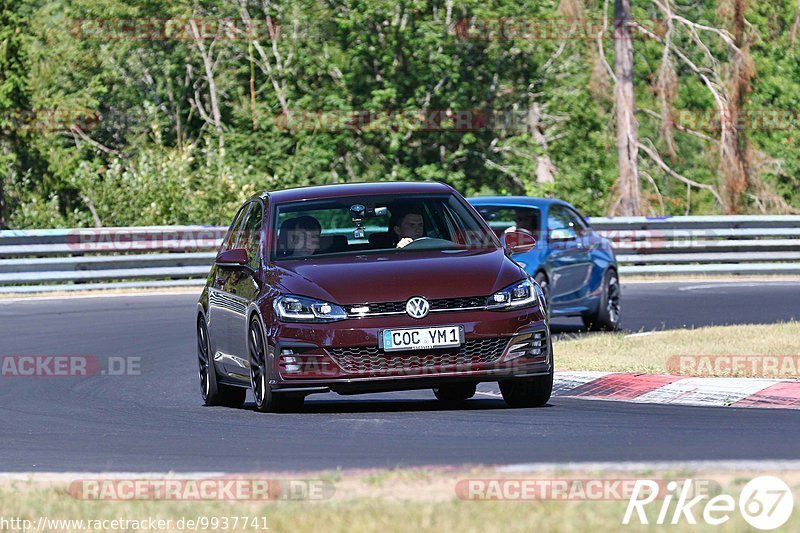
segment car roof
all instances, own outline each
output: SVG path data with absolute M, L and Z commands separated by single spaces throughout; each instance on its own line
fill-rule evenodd
M 552 198 L 531 197 L 525 196 L 480 196 L 467 198 L 469 202 L 474 205 L 496 205 L 536 207 L 542 209 L 554 204 L 572 206 L 567 202 Z
M 373 195 L 401 195 L 435 193 L 451 193 L 455 191 L 446 184 L 430 181 L 432 182 L 385 182 L 349 183 L 315 186 L 296 187 L 277 191 L 266 191 L 256 196 L 276 203 L 282 203 L 348 196 Z

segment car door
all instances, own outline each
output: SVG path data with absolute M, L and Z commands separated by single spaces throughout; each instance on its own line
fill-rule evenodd
M 583 297 L 583 290 L 587 285 L 591 267 L 590 255 L 583 241 L 588 228 L 577 213 L 563 205 L 553 204 L 548 208 L 547 223 L 548 247 L 550 251 L 548 259 L 550 268 L 551 300 L 555 305 L 573 302 Z
M 212 354 L 225 353 L 229 352 L 228 342 L 229 332 L 227 320 L 227 308 L 224 297 L 224 285 L 229 272 L 215 264 L 212 268 L 211 282 L 208 289 L 209 303 L 207 317 L 208 328 L 212 349 Z M 236 236 L 241 229 L 243 219 L 249 205 L 245 203 L 236 214 L 221 244 L 218 254 L 231 249 Z
M 209 294 L 209 309 L 210 321 L 214 323 L 213 332 L 217 353 L 215 357 L 226 372 L 242 367 L 242 362 L 232 360 L 236 357 L 237 347 L 236 332 L 234 328 L 236 321 L 236 316 L 245 312 L 246 306 L 241 299 L 236 296 L 236 286 L 238 282 L 239 269 L 216 267 Z M 246 235 L 244 226 L 254 203 L 250 202 L 242 207 L 236 218 L 229 235 L 223 245 L 222 251 L 243 248 L 246 241 Z
M 258 297 L 260 287 L 259 282 L 262 270 L 261 254 L 263 239 L 263 231 L 264 209 L 260 200 L 255 200 L 244 219 L 242 238 L 238 243 L 238 247 L 246 249 L 248 255 L 248 269 L 239 269 L 233 270 L 226 286 L 228 290 L 228 297 L 237 304 L 230 317 L 231 323 L 231 355 L 229 372 L 249 376 L 249 367 L 243 364 L 241 360 L 248 360 L 249 355 L 247 341 L 248 327 L 246 311 L 249 304 Z

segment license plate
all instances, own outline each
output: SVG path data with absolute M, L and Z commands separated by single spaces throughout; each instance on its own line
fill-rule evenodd
M 464 341 L 464 333 L 463 326 L 442 326 L 440 327 L 388 330 L 383 330 L 379 336 L 379 347 L 388 352 L 394 351 L 432 349 L 454 347 L 460 347 Z

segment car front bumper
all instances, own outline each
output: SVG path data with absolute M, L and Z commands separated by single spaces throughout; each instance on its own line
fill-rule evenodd
M 553 369 L 551 340 L 548 325 L 538 308 L 500 312 L 486 311 L 450 312 L 430 315 L 421 321 L 402 315 L 380 318 L 351 319 L 329 324 L 278 324 L 267 334 L 272 358 L 271 388 L 276 392 L 320 392 L 332 390 L 341 394 L 429 388 L 446 383 L 496 381 L 507 379 L 548 375 Z M 458 325 L 463 327 L 466 342 L 459 348 L 386 353 L 378 347 L 379 334 L 385 329 L 440 326 Z

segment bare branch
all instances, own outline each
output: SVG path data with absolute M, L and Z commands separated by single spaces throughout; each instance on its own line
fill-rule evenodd
M 81 193 L 80 196 L 82 200 L 87 206 L 92 216 L 93 221 L 96 228 L 104 227 L 101 220 L 96 209 L 96 207 L 90 197 L 83 193 Z
M 655 150 L 642 143 L 639 143 L 639 148 L 645 153 L 663 170 L 676 179 L 686 184 L 699 189 L 708 190 L 721 205 L 724 205 L 721 197 L 714 187 L 709 185 L 700 183 L 685 177 L 675 171 L 665 163 Z
M 598 53 L 610 77 L 616 85 L 617 81 L 616 76 L 606 58 L 604 50 L 603 40 L 608 28 L 608 12 L 609 0 L 604 0 L 603 27 L 602 31 L 598 33 L 597 38 Z
M 683 133 L 695 136 L 709 142 L 720 143 L 719 139 L 710 136 L 698 131 L 693 130 L 678 122 L 673 121 L 670 126 Z M 647 108 L 637 108 L 637 112 L 641 112 L 659 120 L 663 120 L 665 118 L 660 114 Z
M 259 68 L 267 75 L 279 101 L 283 114 L 288 115 L 289 109 L 285 94 L 285 88 L 278 82 L 269 57 L 261 44 L 258 40 L 253 39 L 251 43 L 256 50 L 261 60 L 258 64 Z M 269 2 L 264 7 L 267 17 L 267 21 L 270 38 L 273 43 L 273 56 L 276 56 L 276 68 L 280 74 L 281 66 L 280 55 L 277 51 L 278 30 L 273 24 L 268 14 Z M 252 24 L 252 19 L 246 6 L 247 4 L 246 0 L 240 0 L 240 15 L 242 19 L 248 27 Z
M 102 152 L 119 157 L 122 155 L 118 151 L 105 146 L 97 141 L 93 139 L 83 131 L 80 127 L 76 125 L 71 125 L 70 131 L 72 132 L 83 140 Z

